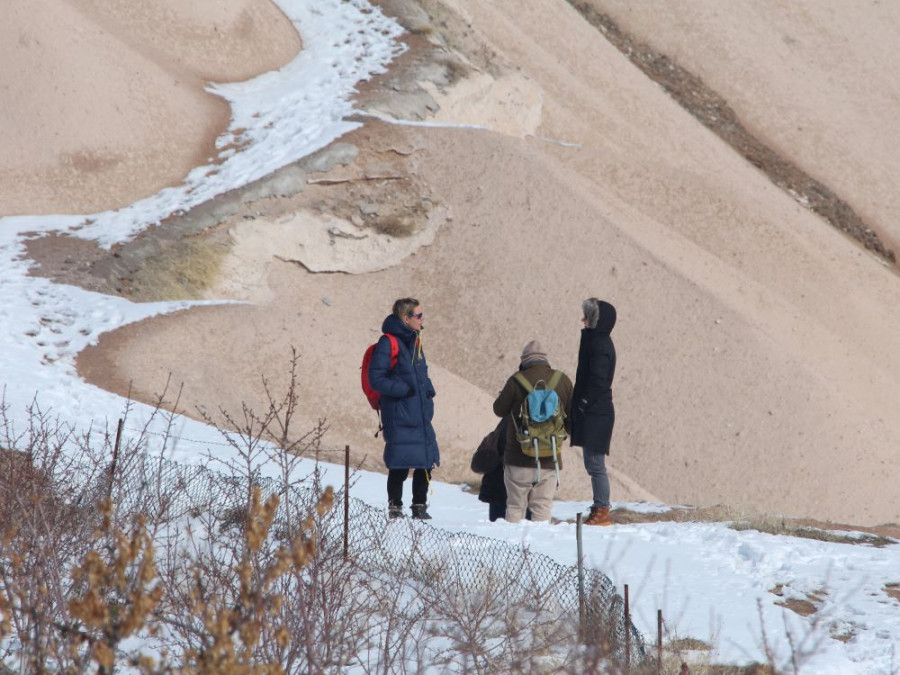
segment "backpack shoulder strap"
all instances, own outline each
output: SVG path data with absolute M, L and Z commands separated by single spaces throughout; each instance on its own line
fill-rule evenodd
M 525 390 L 528 394 L 532 391 L 534 387 L 524 374 L 520 370 L 514 374 L 514 378 Z
M 547 384 L 547 388 L 555 391 L 555 390 L 561 379 L 563 374 L 562 371 L 554 370 L 550 379 Z
M 392 370 L 395 366 L 398 358 L 399 348 L 398 341 L 395 335 L 387 333 L 383 334 L 389 339 L 390 347 L 390 366 Z

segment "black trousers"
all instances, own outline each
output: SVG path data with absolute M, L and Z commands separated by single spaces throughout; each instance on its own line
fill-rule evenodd
M 387 488 L 389 504 L 393 506 L 402 506 L 403 485 L 408 477 L 410 469 L 390 469 L 388 473 Z M 428 485 L 432 471 L 424 469 L 413 469 L 412 494 L 413 504 L 427 504 Z

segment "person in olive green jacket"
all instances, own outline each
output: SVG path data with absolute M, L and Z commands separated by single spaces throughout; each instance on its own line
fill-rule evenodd
M 516 437 L 516 427 L 522 427 L 518 415 L 527 392 L 514 375 L 508 379 L 493 405 L 494 413 L 499 417 L 509 416 L 514 423 L 507 425 L 506 445 L 504 455 L 504 481 L 507 492 L 506 520 L 513 523 L 518 522 L 525 516 L 526 509 L 530 509 L 533 521 L 550 521 L 553 499 L 557 486 L 552 457 L 541 458 L 539 462 L 542 470 L 537 473 L 535 458 L 524 454 Z M 554 371 L 549 364 L 546 353 L 537 340 L 532 340 L 523 349 L 518 370 L 534 385 L 540 381 L 549 382 Z M 565 424 L 568 432 L 568 419 L 571 408 L 573 386 L 569 377 L 563 372 L 555 389 L 559 398 L 560 405 L 565 414 Z M 558 460 L 560 470 L 562 465 L 560 442 Z

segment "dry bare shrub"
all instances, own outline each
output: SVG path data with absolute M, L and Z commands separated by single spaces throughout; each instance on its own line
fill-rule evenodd
M 74 584 L 70 572 L 78 562 L 84 560 L 96 539 L 95 532 L 102 519 L 97 508 L 97 494 L 105 494 L 105 466 L 82 460 L 93 458 L 92 444 L 103 444 L 110 436 L 89 431 L 80 434 L 32 402 L 27 427 L 19 432 L 8 417 L 8 407 L 5 400 L 0 408 L 0 444 L 4 471 L 0 471 L 0 510 L 4 517 L 0 534 L 0 594 L 8 611 L 6 636 L 0 647 L 0 662 L 33 672 L 58 669 L 79 672 L 91 659 L 80 640 L 77 619 L 71 614 L 68 604 Z
M 156 581 L 153 544 L 147 532 L 145 519 L 138 515 L 129 533 L 114 527 L 111 520 L 112 506 L 107 498 L 98 505 L 103 518 L 98 531 L 93 534 L 91 547 L 80 566 L 71 571 L 73 597 L 67 603 L 74 623 L 66 628 L 66 633 L 87 647 L 85 655 L 89 660 L 97 663 L 101 672 L 110 672 L 114 670 L 121 642 L 141 631 L 160 599 L 164 590 Z
M 430 599 L 435 609 L 433 621 L 450 643 L 436 658 L 436 662 L 448 666 L 455 663 L 462 664 L 464 672 L 487 673 L 526 672 L 561 672 L 572 660 L 572 647 L 577 645 L 577 617 L 560 615 L 553 585 L 534 579 L 533 591 L 523 600 L 515 569 L 481 570 L 483 582 L 476 593 L 450 584 L 436 589 Z M 526 569 L 525 577 L 531 573 Z
M 304 457 L 316 457 L 326 426 L 323 420 L 312 430 L 296 434 L 293 427 L 298 397 L 297 352 L 292 348 L 285 394 L 277 396 L 264 379 L 267 403 L 259 412 L 243 404 L 239 415 L 223 409 L 218 412 L 225 423 L 221 438 L 233 450 L 230 460 L 208 458 L 220 470 L 215 474 L 221 496 L 192 518 L 190 524 L 166 542 L 164 580 L 170 592 L 160 617 L 167 629 L 168 643 L 196 664 L 215 663 L 219 668 L 230 653 L 225 628 L 237 630 L 233 644 L 243 650 L 240 655 L 245 664 L 278 664 L 284 673 L 337 672 L 359 661 L 359 655 L 371 648 L 370 628 L 382 619 L 365 588 L 365 574 L 343 552 L 343 519 L 332 508 L 334 489 L 323 486 L 318 468 L 304 476 L 299 464 Z M 261 478 L 259 468 L 263 462 L 277 469 L 275 478 Z M 207 617 L 202 621 L 184 619 L 195 614 Z M 225 656 L 216 656 L 221 646 L 226 647 Z
M 161 439 L 146 426 L 124 444 L 108 430 L 80 433 L 32 405 L 26 430 L 17 433 L 4 405 L 0 422 L 0 513 L 4 515 L 0 549 L 0 664 L 28 672 L 86 672 L 94 662 L 102 673 L 128 663 L 146 673 L 176 668 L 182 671 L 227 673 L 269 667 L 280 673 L 299 626 L 282 620 L 298 615 L 296 597 L 291 597 L 291 613 L 279 613 L 298 582 L 319 578 L 303 572 L 319 554 L 320 522 L 330 509 L 334 491 L 319 484 L 295 497 L 297 486 L 287 481 L 302 450 L 319 439 L 324 426 L 291 442 L 289 425 L 296 399 L 294 385 L 288 398 L 272 404 L 261 420 L 251 414 L 236 443 L 239 450 L 228 474 L 211 479 L 225 484 L 226 492 L 214 493 L 220 502 L 193 494 L 199 474 L 175 469 L 161 458 L 172 440 L 173 417 L 157 408 L 152 418 L 167 420 Z M 259 462 L 277 455 L 285 481 L 268 485 L 273 492 L 263 503 L 260 498 Z M 306 595 L 305 615 L 321 617 L 318 587 Z M 331 624 L 325 640 L 341 645 L 339 628 Z M 261 441 L 278 437 L 295 455 Z M 157 436 L 159 454 L 148 451 L 150 435 Z M 242 516 L 229 524 L 227 514 L 236 511 Z M 294 673 L 319 668 L 296 667 Z
M 0 666 L 28 672 L 107 672 L 127 666 L 145 673 L 331 672 L 406 673 L 441 667 L 458 672 L 616 672 L 608 638 L 597 631 L 596 648 L 579 641 L 578 617 L 558 605 L 563 575 L 539 575 L 527 557 L 513 569 L 489 564 L 494 548 L 475 569 L 441 532 L 417 522 L 388 523 L 382 511 L 363 506 L 349 522 L 355 547 L 344 555 L 342 514 L 333 507 L 335 491 L 323 485 L 317 464 L 304 476 L 300 461 L 317 455 L 325 424 L 303 433 L 293 431 L 297 399 L 297 353 L 292 351 L 287 392 L 277 397 L 264 381 L 269 401 L 259 413 L 244 405 L 237 416 L 221 410 L 226 426 L 221 435 L 231 450 L 228 461 L 209 456 L 205 466 L 176 466 L 162 459 L 174 441 L 175 416 L 155 410 L 166 426 L 160 438 L 146 426 L 129 439 L 105 428 L 79 434 L 33 406 L 28 430 L 17 435 L 3 415 L 0 461 L 12 470 L 0 473 L 0 508 L 11 517 L 0 541 Z M 399 535 L 399 548 L 389 549 L 385 535 Z
M 302 527 L 298 535 L 285 544 L 270 550 L 267 545 L 280 500 L 275 494 L 261 504 L 259 488 L 255 488 L 243 523 L 240 550 L 233 565 L 221 566 L 222 558 L 193 558 L 179 571 L 194 578 L 182 580 L 189 584 L 186 597 L 189 621 L 175 619 L 174 611 L 167 619 L 168 625 L 180 630 L 186 646 L 181 667 L 200 673 L 218 673 L 241 672 L 250 668 L 259 673 L 283 673 L 280 650 L 288 646 L 292 638 L 290 629 L 278 618 L 289 587 L 281 583 L 285 577 L 305 568 L 316 554 L 316 541 L 311 535 L 311 520 Z M 331 507 L 333 492 L 327 488 L 316 506 L 317 515 L 321 515 Z M 186 609 L 175 604 L 171 610 Z

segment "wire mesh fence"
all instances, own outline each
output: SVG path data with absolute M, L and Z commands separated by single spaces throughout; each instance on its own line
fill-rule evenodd
M 359 569 L 380 575 L 401 576 L 449 597 L 479 599 L 499 596 L 506 605 L 538 612 L 550 624 L 575 626 L 584 640 L 601 637 L 608 652 L 621 662 L 638 665 L 648 657 L 643 637 L 625 616 L 623 600 L 608 577 L 595 569 L 583 569 L 580 578 L 578 567 L 562 565 L 544 554 L 532 552 L 525 547 L 473 534 L 446 531 L 422 521 L 405 518 L 389 520 L 385 510 L 339 492 L 333 508 L 316 519 L 316 536 L 332 543 L 328 550 L 341 550 L 334 542 L 346 542 L 345 552 Z M 286 495 L 282 482 L 263 477 L 249 478 L 221 473 L 206 467 L 161 461 L 157 471 L 144 471 L 131 477 L 122 498 L 140 500 L 149 515 L 165 510 L 169 517 L 179 518 L 202 512 L 214 512 L 227 521 L 229 511 L 242 509 L 249 491 L 258 487 L 264 498 L 277 494 L 284 501 L 309 505 L 318 497 L 316 487 L 294 486 Z M 165 504 L 154 502 L 154 495 L 167 495 Z M 279 518 L 286 518 L 287 509 L 280 509 Z M 162 484 L 176 489 L 153 489 Z

